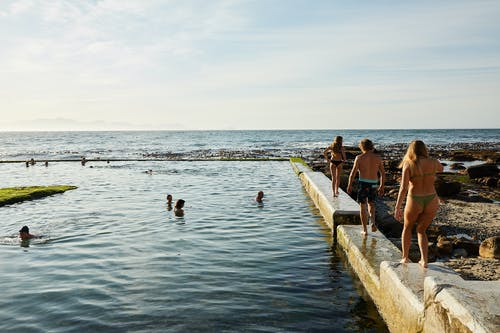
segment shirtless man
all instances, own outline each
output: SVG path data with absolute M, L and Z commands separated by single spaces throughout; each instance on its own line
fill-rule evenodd
M 25 241 L 33 238 L 37 238 L 38 237 L 34 235 L 29 233 L 29 229 L 28 226 L 23 226 L 19 231 L 19 235 L 22 241 Z
M 383 195 L 384 190 L 385 174 L 382 159 L 378 155 L 374 153 L 374 146 L 371 140 L 367 139 L 362 139 L 359 145 L 362 153 L 355 158 L 353 167 L 349 177 L 349 181 L 347 191 L 350 195 L 352 191 L 352 187 L 355 176 L 359 171 L 358 190 L 357 201 L 360 205 L 360 217 L 363 228 L 362 234 L 366 236 L 367 232 L 368 219 L 370 216 L 372 233 L 377 231 L 375 224 L 375 208 L 374 201 L 377 195 Z M 369 212 L 366 210 L 369 206 Z

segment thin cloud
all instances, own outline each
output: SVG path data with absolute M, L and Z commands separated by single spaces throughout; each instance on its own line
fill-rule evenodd
M 139 114 L 161 120 L 172 118 L 181 110 L 195 127 L 215 127 L 232 117 L 236 124 L 224 124 L 233 128 L 253 122 L 245 113 L 273 113 L 274 128 L 285 125 L 277 119 L 288 116 L 286 126 L 301 126 L 300 116 L 305 110 L 319 119 L 334 120 L 331 110 L 347 110 L 373 120 L 369 112 L 381 112 L 384 116 L 393 115 L 398 107 L 416 113 L 421 107 L 453 117 L 453 113 L 475 106 L 486 115 L 499 98 L 492 90 L 498 88 L 500 80 L 500 42 L 495 33 L 499 27 L 500 5 L 490 1 L 479 1 L 367 4 L 361 5 L 336 2 L 278 2 L 266 3 L 247 1 L 128 1 L 108 0 L 95 2 L 81 1 L 26 1 L 11 2 L 0 9 L 0 37 L 3 41 L 0 64 L 0 109 L 10 111 L 7 117 L 25 119 L 38 112 L 51 117 L 59 116 L 84 121 L 100 119 L 110 121 L 118 115 L 130 122 L 140 122 Z M 316 127 L 323 127 L 325 122 L 320 120 Z

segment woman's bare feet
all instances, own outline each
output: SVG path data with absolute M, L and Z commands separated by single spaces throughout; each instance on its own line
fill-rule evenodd
M 422 260 L 421 260 L 418 262 L 421 267 L 425 268 L 429 267 L 428 266 L 427 262 L 426 262 Z
M 400 263 L 405 264 L 409 263 L 409 260 L 406 258 L 404 258 L 400 260 Z
M 374 223 L 372 223 L 371 226 L 371 230 L 372 232 L 376 232 L 378 230 Z

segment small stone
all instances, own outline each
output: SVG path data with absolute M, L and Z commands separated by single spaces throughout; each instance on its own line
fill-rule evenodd
M 447 255 L 451 254 L 452 250 L 453 250 L 453 246 L 452 242 L 445 237 L 441 236 L 438 238 L 437 246 L 438 252 L 441 255 Z
M 493 258 L 500 259 L 500 236 L 496 236 L 488 238 L 482 242 L 479 248 L 479 255 L 484 258 Z

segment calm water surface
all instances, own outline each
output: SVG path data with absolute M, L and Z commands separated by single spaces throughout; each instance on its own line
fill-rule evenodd
M 388 332 L 386 327 L 331 239 L 329 231 L 308 198 L 288 162 L 165 162 L 94 163 L 83 167 L 76 163 L 53 163 L 47 168 L 39 164 L 29 168 L 15 164 L 0 164 L 1 187 L 29 185 L 72 184 L 80 188 L 60 195 L 0 208 L 2 222 L 0 226 L 0 283 L 2 290 L 0 301 L 0 332 Z M 185 217 L 176 217 L 166 209 L 165 196 L 168 192 L 186 200 Z M 20 246 L 16 232 L 27 223 L 32 233 L 44 235 L 41 240 L 33 240 L 28 247 Z M 264 205 L 258 205 L 252 200 L 259 189 L 265 192 Z M 144 173 L 149 169 L 153 170 L 152 176 Z
M 335 136 L 339 135 L 343 136 L 345 145 L 357 146 L 362 138 L 371 138 L 377 148 L 400 143 L 407 144 L 413 140 L 420 139 L 430 145 L 447 145 L 459 143 L 486 144 L 492 147 L 500 147 L 500 129 L 422 129 L 420 130 L 304 130 L 244 131 L 136 131 L 64 132 L 0 132 L 0 160 L 52 159 L 72 159 L 81 157 L 111 159 L 176 158 L 186 159 L 220 157 L 244 157 L 248 155 L 256 157 L 285 157 L 307 155 L 318 149 L 323 149 L 330 144 Z

